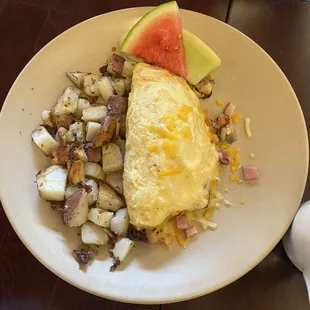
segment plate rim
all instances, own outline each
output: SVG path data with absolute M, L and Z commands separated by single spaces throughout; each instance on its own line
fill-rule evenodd
M 200 289 L 197 293 L 185 295 L 180 297 L 166 297 L 160 300 L 142 296 L 140 299 L 128 297 L 123 297 L 118 294 L 106 294 L 103 290 L 99 293 L 91 289 L 84 287 L 78 283 L 74 283 L 63 273 L 53 268 L 53 266 L 43 261 L 38 252 L 23 237 L 18 228 L 14 223 L 14 219 L 8 215 L 9 208 L 5 201 L 2 200 L 1 187 L 0 189 L 0 199 L 3 206 L 3 209 L 10 223 L 18 237 L 22 242 L 30 253 L 44 266 L 50 271 L 61 279 L 73 286 L 93 295 L 110 300 L 128 303 L 143 304 L 167 304 L 189 300 L 203 296 L 218 290 L 232 283 L 240 278 L 250 271 L 262 261 L 274 248 L 280 241 L 290 226 L 294 218 L 291 219 L 283 229 L 281 233 L 260 256 L 243 270 L 243 272 L 220 283 L 210 289 Z M 299 100 L 293 88 L 285 74 L 272 57 L 257 43 L 252 39 L 237 29 L 225 22 L 200 12 L 180 8 L 181 12 L 183 11 L 192 12 L 200 15 L 204 18 L 208 18 L 217 23 L 223 24 L 227 27 L 236 32 L 251 43 L 257 46 L 271 61 L 283 78 L 293 96 L 298 104 L 297 107 L 303 121 L 303 128 L 306 140 L 305 146 L 304 144 L 306 161 L 306 172 L 304 176 L 302 192 L 299 202 L 300 205 L 307 182 L 309 163 L 309 144 L 306 142 L 309 141 L 306 122 Z M 8 105 L 7 102 L 16 84 L 23 73 L 37 56 L 39 54 L 60 37 L 71 30 L 77 28 L 90 21 L 108 15 L 126 11 L 145 9 L 151 9 L 155 6 L 139 6 L 110 11 L 102 14 L 97 15 L 82 21 L 76 24 L 62 32 L 42 47 L 28 62 L 23 68 L 16 78 L 9 91 L 4 101 L 0 115 L 0 121 L 3 117 Z M 295 213 L 297 213 L 298 207 Z

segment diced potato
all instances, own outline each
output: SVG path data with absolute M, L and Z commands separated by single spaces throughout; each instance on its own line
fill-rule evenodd
M 57 129 L 56 121 L 53 115 L 52 111 L 47 110 L 43 110 L 41 115 L 42 117 L 42 125 L 44 126 L 46 126 Z
M 56 140 L 60 145 L 65 146 L 67 143 L 67 139 L 66 135 L 68 131 L 66 128 L 62 127 L 60 127 L 57 131 L 55 137 Z
M 107 105 L 107 101 L 105 100 L 100 96 L 101 97 L 98 97 L 95 104 L 98 106 L 98 105 L 102 106 L 102 105 L 106 106 Z
M 75 149 L 73 152 L 74 158 L 80 160 L 84 161 L 82 162 L 87 162 L 88 160 L 88 158 L 86 154 L 85 149 L 81 146 L 76 148 Z
M 122 72 L 122 76 L 126 78 L 131 78 L 133 74 L 133 70 L 136 63 L 130 62 L 132 61 L 125 60 Z
M 79 72 L 67 72 L 67 75 L 68 77 L 76 87 L 81 88 L 83 87 L 84 77 L 89 73 Z
M 65 190 L 67 178 L 68 173 L 67 170 L 58 165 L 54 165 L 42 171 L 37 174 L 37 185 L 40 196 L 44 199 L 50 201 L 63 201 L 65 198 Z
M 91 122 L 91 121 L 87 123 L 86 128 L 86 141 L 90 142 L 91 141 L 93 140 L 101 126 L 99 123 L 93 122 Z
M 81 119 L 83 111 L 84 110 L 90 108 L 91 106 L 88 100 L 81 98 L 78 101 L 78 103 L 77 110 L 74 115 L 78 118 Z
M 96 106 L 98 107 L 93 107 L 86 109 L 83 110 L 83 115 L 82 117 L 83 121 L 88 122 L 92 121 L 93 122 L 98 122 L 102 120 L 107 114 L 107 107 L 103 106 Z
M 91 162 L 87 162 L 84 167 L 85 171 L 85 175 L 88 177 L 94 178 L 100 180 L 104 180 L 105 178 L 104 174 L 102 170 L 102 168 L 99 164 Z
M 112 80 L 111 78 L 111 83 L 114 90 L 116 94 L 120 96 L 124 96 L 126 90 L 125 85 L 125 80 L 122 78 L 113 78 Z
M 65 198 L 67 199 L 73 194 L 80 189 L 75 186 L 71 184 L 69 184 L 66 186 L 65 193 Z
M 69 126 L 69 131 L 73 133 L 76 138 L 78 142 L 84 142 L 86 138 L 85 124 L 82 122 L 76 122 Z
M 75 113 L 77 109 L 77 105 L 79 97 L 81 91 L 79 88 L 73 87 L 67 87 L 64 92 L 63 94 L 58 100 L 55 107 L 54 106 L 53 113 L 54 115 L 59 116 L 62 114 L 73 114 Z
M 58 148 L 53 150 L 50 155 L 52 159 L 52 164 L 60 165 L 64 165 L 69 159 L 69 154 L 70 150 L 69 146 L 59 146 Z
M 88 220 L 89 220 L 99 226 L 109 228 L 111 223 L 111 220 L 114 214 L 113 212 L 106 211 L 99 208 L 91 208 L 88 214 Z
M 57 124 L 58 128 L 61 127 L 65 127 L 63 128 L 69 129 L 70 125 L 74 123 L 75 121 L 75 117 L 71 115 L 67 114 L 62 114 L 58 117 L 57 118 Z
M 97 163 L 100 162 L 101 162 L 102 156 L 102 148 L 100 147 L 96 147 L 98 148 L 87 148 L 86 150 L 86 154 L 88 158 L 88 161 Z
M 99 194 L 98 199 L 96 205 L 97 207 L 105 210 L 116 211 L 121 208 L 124 204 L 123 200 L 120 198 L 116 191 L 115 191 L 110 187 L 106 184 L 101 182 L 99 188 Z
M 86 222 L 81 228 L 81 237 L 84 244 L 88 244 L 103 245 L 107 243 L 109 239 L 109 238 L 104 229 L 104 228 L 101 227 L 91 222 Z
M 124 208 L 117 211 L 111 221 L 111 230 L 120 236 L 126 236 L 127 234 L 128 229 L 129 225 L 129 217 L 128 212 L 126 208 Z
M 71 143 L 75 141 L 76 137 L 75 136 L 71 131 L 67 131 L 65 138 L 67 143 Z
M 123 193 L 123 173 L 121 172 L 114 172 L 106 176 L 106 183 L 120 194 L 122 195 Z
M 104 120 L 104 122 L 100 129 L 98 131 L 93 141 L 95 145 L 95 147 L 98 147 L 108 143 L 115 137 L 117 121 L 117 119 L 108 115 Z
M 112 251 L 113 254 L 116 259 L 118 259 L 121 263 L 125 259 L 134 246 L 135 244 L 135 242 L 127 238 L 123 238 L 118 241 L 117 241 L 113 250 Z
M 85 181 L 85 177 L 84 162 L 80 160 L 76 160 L 74 161 L 68 161 L 68 169 L 69 171 L 68 178 L 71 183 L 75 185 L 81 182 L 83 182 Z
M 106 76 L 102 76 L 97 83 L 98 87 L 99 90 L 102 98 L 106 103 L 109 98 L 111 96 L 113 96 L 114 92 L 111 82 L 110 78 Z
M 118 138 L 114 143 L 119 147 L 123 158 L 124 159 L 126 148 L 126 141 L 121 139 L 122 138 Z
M 94 204 L 97 200 L 98 199 L 99 191 L 97 183 L 93 180 L 90 179 L 85 181 L 84 184 L 90 187 L 91 187 L 91 191 L 88 194 L 88 205 L 90 206 Z
M 129 95 L 131 91 L 132 82 L 132 78 L 127 77 L 125 80 L 125 84 L 126 94 Z
M 109 173 L 121 170 L 123 167 L 123 160 L 122 155 L 120 149 L 116 144 L 110 143 L 108 144 L 103 146 L 102 151 L 102 168 L 104 173 Z
M 59 145 L 59 144 L 50 134 L 46 129 L 45 127 L 41 126 L 39 126 L 32 134 L 32 138 L 33 140 L 36 144 L 46 155 L 50 154 L 52 150 L 57 148 Z
M 84 90 L 87 95 L 92 97 L 96 97 L 100 96 L 100 93 L 98 87 L 97 81 L 99 80 L 99 76 L 97 74 L 93 74 L 91 73 L 86 75 L 85 74 L 83 84 Z
M 88 209 L 87 192 L 83 189 L 79 189 L 70 196 L 66 201 L 63 214 L 63 219 L 64 223 L 70 227 L 76 227 L 80 226 L 86 222 L 88 217 Z

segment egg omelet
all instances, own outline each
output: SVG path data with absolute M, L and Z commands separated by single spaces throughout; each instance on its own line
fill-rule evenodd
M 163 69 L 139 62 L 134 68 L 131 95 L 130 93 L 126 125 L 127 129 L 125 162 L 124 167 L 124 192 L 131 223 L 139 229 L 146 228 L 154 228 L 161 224 L 166 218 L 176 215 L 181 212 L 205 208 L 207 204 L 207 197 L 210 181 L 218 175 L 218 155 L 214 146 L 210 141 L 208 135 L 209 128 L 205 123 L 198 99 L 184 79 Z

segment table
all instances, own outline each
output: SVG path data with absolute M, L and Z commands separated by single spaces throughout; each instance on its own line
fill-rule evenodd
M 75 288 L 58 278 L 39 263 L 25 248 L 14 232 L 5 216 L 2 207 L 0 210 L 0 310 L 81 309 L 112 309 L 116 310 L 161 309 L 165 310 L 182 309 L 208 309 L 224 310 L 229 309 L 248 310 L 301 310 L 310 309 L 305 285 L 301 274 L 288 260 L 281 244 L 260 264 L 238 281 L 216 292 L 195 300 L 171 305 L 144 306 L 124 304 L 98 298 Z M 310 124 L 310 107 L 307 103 L 307 98 L 310 98 L 310 60 L 310 3 L 297 0 L 280 1 L 276 0 L 179 0 L 179 5 L 183 8 L 199 11 L 226 22 L 245 33 L 265 49 L 280 66 L 289 79 L 299 98 L 307 123 Z M 11 85 L 23 67 L 37 51 L 53 38 L 63 31 L 81 21 L 91 17 L 108 11 L 135 6 L 157 5 L 163 1 L 156 0 L 123 0 L 113 1 L 91 0 L 0 0 L 0 73 L 0 108 Z M 310 199 L 310 183 L 308 179 L 304 200 Z

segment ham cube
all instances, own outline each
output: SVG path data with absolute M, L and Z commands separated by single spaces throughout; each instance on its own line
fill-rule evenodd
M 181 229 L 183 230 L 188 229 L 188 225 L 187 218 L 185 215 L 180 215 L 176 217 L 177 228 Z
M 248 165 L 244 165 L 242 166 L 244 178 L 246 181 L 253 180 L 257 179 L 258 177 L 258 168 L 255 166 Z
M 187 238 L 191 237 L 197 234 L 198 232 L 195 226 L 194 226 L 190 228 L 185 231 L 186 235 Z

